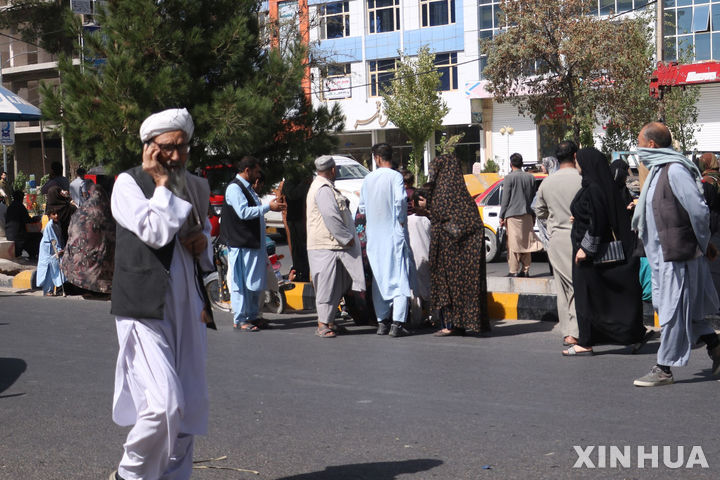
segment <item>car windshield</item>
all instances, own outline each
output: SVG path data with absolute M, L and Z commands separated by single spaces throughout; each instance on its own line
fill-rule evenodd
M 235 177 L 235 170 L 229 166 L 222 166 L 215 168 L 208 168 L 205 173 L 210 187 L 211 193 L 214 195 L 224 195 L 226 188 L 229 183 Z
M 336 180 L 362 179 L 369 174 L 369 170 L 363 166 L 359 164 L 340 164 L 336 166 L 337 174 Z

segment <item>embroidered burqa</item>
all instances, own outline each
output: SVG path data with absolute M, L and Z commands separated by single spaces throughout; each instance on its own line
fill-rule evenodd
M 485 268 L 484 226 L 477 207 L 465 185 L 459 163 L 456 157 L 449 155 L 443 155 L 435 159 L 432 166 L 434 185 L 431 196 L 431 239 L 430 252 L 431 274 L 431 301 L 433 308 L 441 311 L 445 324 L 452 324 L 452 328 L 462 328 L 475 331 L 490 331 L 488 315 L 487 300 L 487 286 Z
M 114 266 L 116 224 L 112 216 L 109 197 L 101 186 L 92 184 L 88 190 L 89 197 L 85 200 L 72 217 L 70 223 L 66 250 L 61 263 L 61 268 L 67 279 L 72 284 L 91 291 L 103 293 L 109 293 L 111 289 Z
M 590 347 L 599 343 L 613 343 L 627 345 L 641 341 L 645 333 L 642 309 L 642 290 L 639 281 L 639 259 L 632 256 L 634 237 L 630 227 L 630 217 L 611 175 L 606 156 L 592 147 L 578 150 L 576 158 L 581 169 L 582 187 L 575 197 L 571 206 L 571 212 L 574 218 L 572 228 L 573 260 L 581 247 L 589 257 L 579 264 L 573 263 L 573 279 L 575 295 L 575 303 L 579 332 L 578 344 L 583 347 Z M 622 241 L 626 260 L 620 263 L 595 265 L 593 259 L 605 243 L 611 242 L 615 239 Z

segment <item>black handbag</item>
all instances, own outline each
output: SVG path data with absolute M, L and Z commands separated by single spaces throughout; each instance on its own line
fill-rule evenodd
M 501 252 L 505 249 L 507 240 L 507 235 L 506 228 L 504 227 L 499 227 L 497 230 L 496 234 L 497 246 L 497 252 Z
M 593 258 L 593 263 L 596 265 L 608 265 L 625 262 L 625 255 L 622 242 L 616 239 L 614 232 L 611 228 L 611 232 L 614 240 L 610 242 L 600 244 L 598 249 Z

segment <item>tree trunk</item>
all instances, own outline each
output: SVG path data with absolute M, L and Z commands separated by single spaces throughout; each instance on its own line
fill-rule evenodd
M 420 172 L 423 166 L 423 161 L 424 147 L 425 141 L 420 142 L 416 141 L 413 141 L 412 144 L 413 147 L 411 155 L 412 166 L 410 169 L 413 173 L 416 180 L 419 179 Z

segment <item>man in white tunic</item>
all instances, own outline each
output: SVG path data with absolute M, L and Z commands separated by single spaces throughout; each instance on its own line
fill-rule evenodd
M 207 218 L 209 191 L 207 181 L 192 175 L 185 169 L 194 127 L 187 109 L 171 109 L 150 116 L 142 124 L 140 134 L 143 145 L 142 165 L 118 175 L 112 195 L 112 211 L 117 224 L 117 248 L 112 293 L 112 313 L 116 315 L 119 351 L 116 369 L 113 420 L 120 426 L 133 426 L 128 435 L 119 467 L 109 478 L 130 480 L 187 479 L 192 475 L 193 435 L 206 434 L 208 423 L 208 398 L 206 380 L 206 322 L 211 324 L 198 275 L 212 268 L 209 240 L 210 225 Z
M 575 166 L 575 154 L 578 148 L 573 141 L 563 141 L 557 147 L 556 154 L 559 164 L 558 169 L 543 181 L 538 190 L 536 203 L 534 209 L 538 219 L 547 219 L 547 229 L 549 237 L 548 257 L 553 270 L 556 292 L 559 323 L 564 345 L 570 346 L 578 343 L 579 331 L 575 308 L 572 268 L 571 215 L 570 206 L 581 185 L 582 179 Z
M 228 262 L 231 302 L 234 318 L 234 329 L 243 332 L 258 332 L 260 294 L 266 289 L 266 277 L 268 257 L 266 249 L 264 215 L 268 210 L 279 211 L 285 208 L 285 204 L 275 199 L 264 205 L 252 187 L 261 175 L 260 163 L 255 157 L 245 156 L 235 164 L 238 173 L 226 189 L 224 203 L 222 208 L 220 234 L 224 242 L 229 248 Z
M 335 161 L 332 156 L 326 155 L 316 158 L 315 163 L 317 175 L 310 187 L 306 198 L 307 224 L 307 244 L 309 265 L 314 288 L 318 323 L 316 335 L 322 338 L 332 338 L 344 329 L 335 325 L 335 316 L 340 299 L 350 289 L 361 292 L 365 290 L 365 284 L 360 245 L 352 215 L 349 208 L 349 201 L 334 186 L 336 175 Z
M 640 161 L 649 169 L 633 218 L 633 228 L 637 230 L 643 243 L 652 274 L 653 303 L 658 315 L 661 328 L 661 342 L 657 357 L 657 363 L 648 374 L 634 381 L 634 385 L 642 387 L 668 385 L 674 381 L 670 367 L 687 365 L 692 347 L 700 340 L 705 343 L 712 362 L 712 373 L 720 376 L 720 339 L 705 319 L 705 315 L 716 312 L 719 304 L 707 260 L 714 260 L 718 252 L 710 242 L 709 211 L 703 197 L 699 169 L 683 155 L 671 149 L 671 134 L 665 124 L 654 122 L 644 126 L 639 135 L 638 141 Z
M 409 300 L 411 295 L 410 272 L 412 259 L 410 252 L 407 225 L 407 196 L 404 186 L 402 174 L 392 168 L 392 149 L 389 144 L 382 143 L 372 146 L 373 158 L 378 168 L 365 177 L 361 189 L 359 211 L 366 215 L 367 256 L 373 273 L 372 292 L 373 303 L 378 323 L 377 335 L 404 336 L 410 334 L 404 325 L 406 320 Z M 389 324 L 392 308 L 392 325 Z

